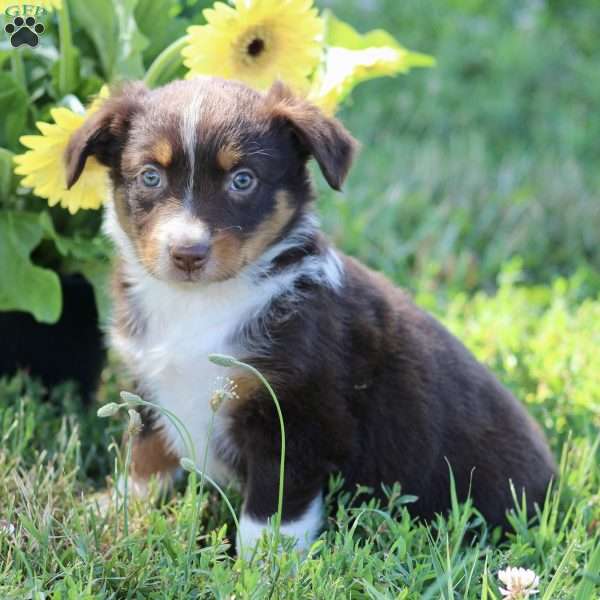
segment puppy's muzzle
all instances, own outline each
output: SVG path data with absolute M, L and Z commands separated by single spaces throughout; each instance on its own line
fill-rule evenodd
M 206 243 L 198 243 L 193 245 L 185 246 L 179 245 L 170 247 L 169 251 L 173 264 L 181 271 L 191 274 L 202 269 L 208 260 L 210 252 L 210 245 Z

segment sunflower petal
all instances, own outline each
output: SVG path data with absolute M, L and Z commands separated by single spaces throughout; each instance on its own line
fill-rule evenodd
M 83 208 L 99 209 L 108 194 L 109 184 L 107 170 L 94 159 L 89 159 L 79 180 L 70 190 L 66 190 L 66 171 L 63 159 L 67 146 L 72 135 L 85 122 L 85 117 L 63 107 L 57 107 L 50 110 L 54 123 L 38 122 L 37 127 L 42 135 L 25 135 L 20 138 L 21 144 L 30 150 L 14 157 L 15 166 L 14 172 L 23 177 L 21 182 L 23 186 L 31 188 L 35 195 L 46 199 L 50 207 L 59 204 L 73 214 Z M 107 91 L 104 87 L 99 98 L 106 97 Z M 87 111 L 88 116 L 95 108 L 94 104 Z

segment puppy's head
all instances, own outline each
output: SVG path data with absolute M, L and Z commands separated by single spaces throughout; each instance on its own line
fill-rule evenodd
M 140 84 L 130 84 L 114 94 L 72 137 L 66 155 L 68 186 L 73 185 L 81 174 L 88 156 L 93 156 L 110 168 L 113 185 L 112 230 L 117 242 L 128 249 L 150 274 L 163 280 L 183 282 L 218 281 L 232 277 L 263 254 L 267 248 L 285 236 L 312 197 L 306 165 L 308 158 L 314 156 L 330 186 L 339 189 L 350 166 L 356 143 L 339 122 L 324 115 L 315 107 L 295 97 L 281 84 L 276 84 L 266 95 L 256 92 L 239 83 L 209 78 L 198 79 L 176 82 L 150 92 Z

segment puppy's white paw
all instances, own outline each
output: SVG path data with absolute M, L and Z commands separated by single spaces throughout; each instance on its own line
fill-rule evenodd
M 323 520 L 323 502 L 322 495 L 318 494 L 311 502 L 304 513 L 296 520 L 281 522 L 280 532 L 281 536 L 288 536 L 295 540 L 295 549 L 303 553 L 307 552 L 319 533 Z M 247 560 L 251 560 L 257 544 L 265 531 L 270 531 L 272 527 L 270 520 L 263 520 L 255 518 L 244 511 L 240 519 L 240 526 L 237 536 L 236 542 L 237 554 Z
M 130 502 L 150 500 L 151 503 L 157 500 L 172 487 L 172 478 L 168 478 L 157 476 L 147 479 L 140 479 L 129 477 L 125 486 L 125 476 L 120 476 L 115 485 L 110 487 L 103 491 L 93 494 L 88 497 L 88 504 L 95 508 L 100 515 L 104 516 L 108 514 L 118 506 L 122 506 L 126 493 Z

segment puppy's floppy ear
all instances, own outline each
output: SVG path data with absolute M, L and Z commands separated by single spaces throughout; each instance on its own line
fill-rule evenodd
M 83 170 L 88 156 L 95 156 L 101 164 L 111 167 L 117 167 L 126 140 L 132 117 L 141 107 L 141 98 L 149 91 L 142 82 L 126 84 L 104 101 L 98 110 L 90 116 L 78 130 L 71 136 L 64 158 L 66 166 L 67 179 L 66 183 L 69 190 L 77 181 Z
M 351 165 L 355 153 L 358 147 L 358 143 L 350 134 L 339 121 L 334 118 L 326 116 L 320 109 L 306 101 L 296 97 L 282 82 L 275 82 L 267 94 L 266 101 L 268 112 L 273 119 L 281 119 L 287 121 L 293 128 L 305 152 L 315 158 L 328 184 L 335 190 L 340 190 Z

